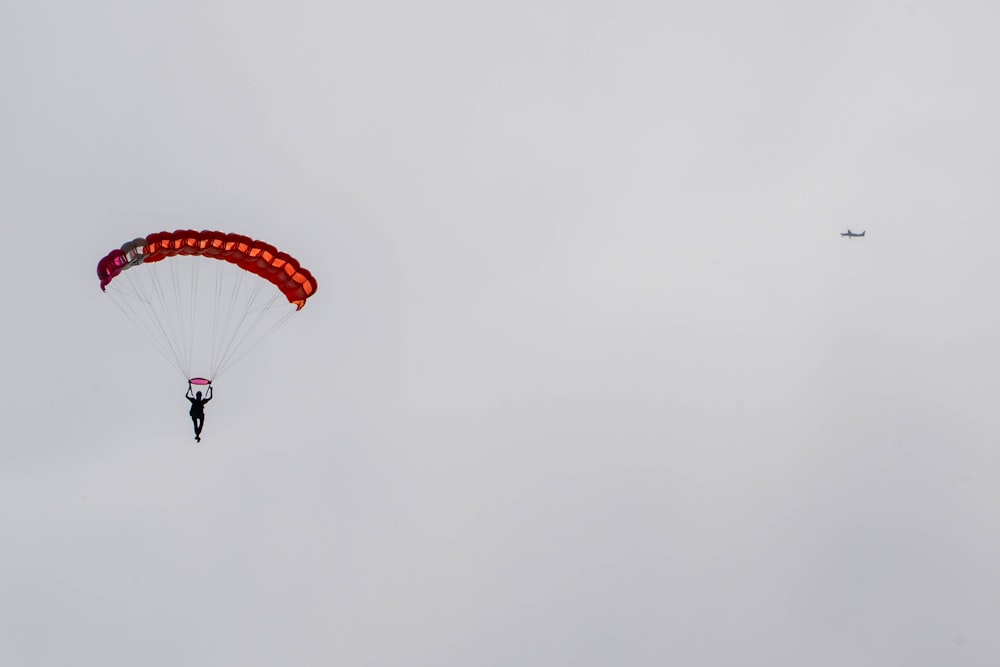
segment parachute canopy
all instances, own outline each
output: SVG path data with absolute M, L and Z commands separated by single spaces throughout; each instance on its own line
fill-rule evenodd
M 125 243 L 120 249 L 113 250 L 98 263 L 97 271 L 103 291 L 113 279 L 123 271 L 139 264 L 159 261 L 178 255 L 211 257 L 232 263 L 273 283 L 299 310 L 303 307 L 307 298 L 315 292 L 317 286 L 315 280 L 309 272 L 301 268 L 295 259 L 264 242 L 254 240 L 245 236 L 214 231 L 179 230 L 174 232 L 160 232 Z
M 301 309 L 318 288 L 315 279 L 296 259 L 269 244 L 246 236 L 216 231 L 179 230 L 159 232 L 127 242 L 101 259 L 96 268 L 101 287 L 165 357 L 189 380 L 195 371 L 209 379 L 215 378 L 265 339 L 293 313 Z

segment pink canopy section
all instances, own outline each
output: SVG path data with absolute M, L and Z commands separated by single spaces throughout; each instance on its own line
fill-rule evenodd
M 189 379 L 189 383 L 193 385 L 198 385 L 202 386 L 211 384 L 211 380 L 204 378 L 197 377 Z

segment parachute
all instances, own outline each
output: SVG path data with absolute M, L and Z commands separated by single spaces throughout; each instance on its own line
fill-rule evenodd
M 128 318 L 133 321 L 151 343 L 187 380 L 214 380 L 270 336 L 315 293 L 318 285 L 309 271 L 301 267 L 296 259 L 264 242 L 246 236 L 216 231 L 177 230 L 160 232 L 129 241 L 102 258 L 96 267 L 101 288 Z

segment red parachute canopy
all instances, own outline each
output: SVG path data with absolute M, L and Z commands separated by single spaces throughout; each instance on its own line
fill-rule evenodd
M 301 309 L 317 289 L 316 279 L 296 259 L 265 242 L 241 235 L 216 231 L 177 230 L 159 232 L 127 242 L 102 258 L 96 267 L 100 286 L 125 315 L 134 322 L 161 354 L 188 378 L 212 380 L 248 353 L 285 322 L 291 314 Z
M 317 284 L 310 272 L 300 267 L 298 261 L 267 243 L 242 235 L 212 231 L 177 230 L 173 232 L 160 232 L 126 243 L 119 249 L 113 250 L 98 263 L 97 272 L 102 290 L 121 272 L 139 264 L 161 261 L 169 257 L 180 255 L 194 255 L 224 260 L 271 282 L 300 310 L 305 304 L 306 300 L 316 292 Z

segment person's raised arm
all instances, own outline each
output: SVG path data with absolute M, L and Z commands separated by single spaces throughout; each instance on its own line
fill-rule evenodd
M 194 398 L 193 394 L 192 393 L 192 388 L 190 383 L 189 382 L 189 387 L 187 391 L 186 396 L 189 400 Z
M 205 403 L 209 402 L 212 398 L 213 394 L 213 387 L 210 385 L 207 390 L 207 393 L 204 401 Z

